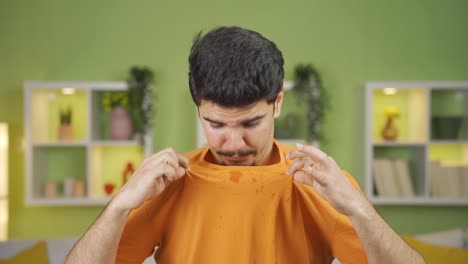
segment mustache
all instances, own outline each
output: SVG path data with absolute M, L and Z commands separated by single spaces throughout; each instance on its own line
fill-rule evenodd
M 256 150 L 250 149 L 251 150 L 247 150 L 231 151 L 216 151 L 216 153 L 220 155 L 229 157 L 236 156 L 247 156 L 251 154 L 255 154 L 256 152 Z

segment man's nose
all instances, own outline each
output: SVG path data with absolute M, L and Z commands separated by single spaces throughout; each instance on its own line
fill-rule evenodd
M 233 151 L 237 151 L 243 149 L 246 145 L 243 133 L 240 130 L 234 129 L 230 131 L 229 131 L 226 136 L 226 140 L 224 146 L 223 145 L 223 150 Z

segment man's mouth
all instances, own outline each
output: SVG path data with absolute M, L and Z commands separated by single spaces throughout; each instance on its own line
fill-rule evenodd
M 239 162 L 246 161 L 248 158 L 248 156 L 240 156 L 236 155 L 234 156 L 224 156 L 224 159 L 230 162 Z

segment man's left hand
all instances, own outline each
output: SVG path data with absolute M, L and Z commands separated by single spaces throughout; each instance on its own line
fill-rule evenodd
M 293 175 L 293 180 L 313 187 L 317 193 L 339 212 L 349 217 L 365 209 L 367 205 L 365 197 L 352 185 L 334 159 L 317 148 L 310 146 L 305 146 L 298 144 L 294 150 L 287 154 L 286 158 L 291 160 L 296 159 L 287 171 L 288 175 Z

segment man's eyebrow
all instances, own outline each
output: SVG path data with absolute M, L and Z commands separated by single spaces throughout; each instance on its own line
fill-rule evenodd
M 240 123 L 243 125 L 259 120 L 265 117 L 267 115 L 265 114 L 261 115 L 258 115 L 248 119 L 244 120 L 243 119 Z M 220 121 L 214 120 L 208 117 L 203 117 L 203 119 L 211 123 L 217 124 L 221 125 L 226 123 Z
M 241 124 L 245 124 L 243 125 L 254 122 L 255 121 L 259 120 L 266 116 L 266 114 L 262 114 L 264 115 L 258 115 L 252 118 L 245 120 L 241 121 Z
M 211 123 L 220 124 L 225 124 L 223 122 L 217 121 L 207 117 L 203 117 L 203 119 Z

